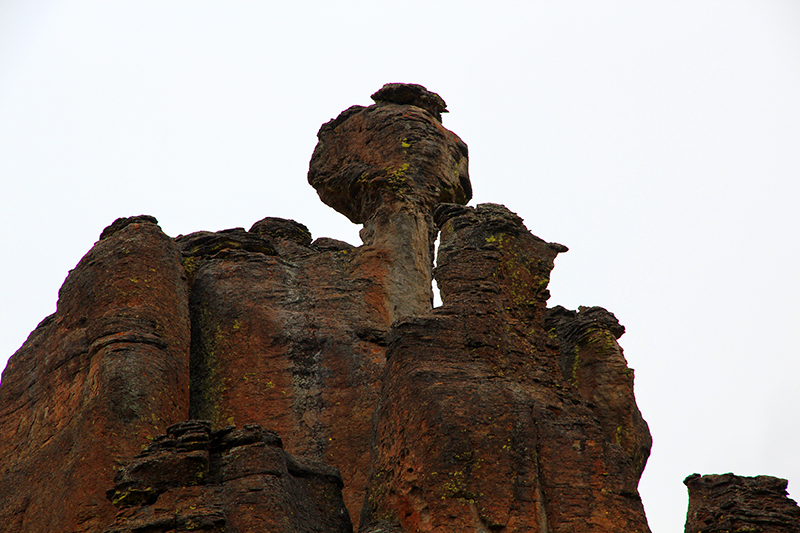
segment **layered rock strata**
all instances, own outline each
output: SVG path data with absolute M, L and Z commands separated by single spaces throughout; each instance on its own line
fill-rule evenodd
M 133 533 L 145 531 L 205 531 L 219 533 L 234 531 L 267 531 L 275 533 L 347 533 L 353 530 L 341 495 L 342 482 L 338 471 L 327 464 L 301 461 L 284 451 L 279 435 L 251 423 L 240 429 L 230 426 L 212 431 L 210 423 L 203 421 L 187 421 L 170 427 L 115 476 L 115 489 L 109 491 L 109 497 L 121 510 L 105 533 Z
M 769 476 L 745 477 L 728 473 L 721 475 L 705 475 L 693 474 L 684 480 L 689 492 L 689 503 L 685 528 L 685 533 L 715 533 L 732 532 L 773 533 L 800 533 L 800 508 L 787 494 L 787 480 Z
M 313 239 L 306 226 L 291 220 L 265 218 L 250 227 L 167 238 L 149 216 L 120 219 L 109 227 L 64 283 L 56 314 L 43 322 L 8 364 L 0 389 L 0 532 L 103 532 L 207 530 L 340 531 L 396 531 L 649 531 L 636 487 L 650 448 L 649 434 L 633 399 L 632 375 L 615 340 L 623 329 L 605 310 L 546 310 L 548 277 L 556 255 L 567 248 L 533 237 L 516 215 L 499 205 L 462 206 L 471 198 L 466 144 L 440 124 L 445 102 L 419 85 L 389 84 L 373 95 L 375 105 L 352 107 L 321 127 L 307 178 L 323 201 L 364 227 L 359 248 L 330 238 Z M 435 275 L 445 304 L 432 310 L 433 246 L 440 229 L 441 241 Z

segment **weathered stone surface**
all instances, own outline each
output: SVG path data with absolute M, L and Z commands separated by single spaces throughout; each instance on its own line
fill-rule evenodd
M 373 470 L 361 523 L 367 532 L 374 521 L 391 524 L 403 531 L 510 531 L 649 531 L 636 487 L 638 480 L 630 460 L 620 446 L 607 441 L 597 420 L 574 386 L 565 381 L 557 364 L 557 349 L 544 327 L 549 276 L 556 254 L 566 249 L 560 245 L 547 243 L 531 235 L 516 215 L 499 205 L 485 204 L 473 209 L 446 205 L 436 213 L 442 229 L 436 275 L 444 305 L 431 313 L 402 320 L 392 330 L 376 423 Z
M 471 198 L 466 144 L 440 124 L 445 101 L 420 85 L 388 84 L 373 95 L 374 106 L 353 106 L 321 127 L 307 178 L 323 201 L 363 226 L 361 247 L 324 237 L 314 240 L 306 227 L 292 220 L 265 217 L 251 227 L 166 238 L 149 215 L 115 220 L 67 279 L 60 293 L 57 313 L 43 321 L 9 363 L 0 386 L 0 532 L 170 533 L 180 531 L 352 531 L 352 523 L 360 533 L 532 531 L 564 532 L 649 531 L 636 487 L 650 449 L 650 435 L 633 398 L 633 376 L 616 341 L 625 329 L 604 308 L 546 309 L 549 277 L 556 256 L 567 248 L 532 236 L 518 217 L 500 205 L 462 206 Z M 746 518 L 794 514 L 773 498 L 759 508 L 750 497 L 738 496 L 719 505 L 726 510 L 742 503 Z M 709 527 L 729 515 L 703 510 L 716 505 L 716 491 L 689 510 Z M 432 310 L 433 244 L 441 227 L 441 245 L 435 274 L 444 304 Z M 776 483 L 758 482 L 754 493 L 777 494 Z M 718 494 L 746 494 L 737 487 Z M 729 486 L 714 481 L 697 486 Z
M 189 354 L 188 292 L 180 255 L 169 237 L 163 234 L 150 216 L 117 220 L 70 274 L 61 289 L 56 313 L 44 321 L 11 359 L 4 372 L 0 398 L 0 531 L 16 532 L 63 531 L 97 531 L 113 517 L 114 510 L 104 495 L 113 479 L 116 465 L 133 457 L 145 438 L 188 416 Z
M 743 477 L 728 473 L 720 475 L 705 475 L 693 474 L 685 479 L 689 494 L 689 504 L 685 529 L 685 533 L 715 533 L 732 532 L 773 533 L 800 533 L 800 508 L 795 501 L 789 498 L 786 491 L 787 480 L 769 476 Z
M 215 427 L 256 423 L 282 434 L 288 451 L 302 457 L 338 466 L 345 479 L 344 499 L 355 517 L 359 514 L 368 471 L 371 422 L 385 354 L 385 334 L 390 322 L 386 308 L 386 292 L 382 284 L 383 270 L 375 271 L 375 254 L 350 247 L 316 248 L 297 240 L 289 240 L 269 235 L 276 256 L 240 249 L 203 256 L 192 256 L 194 271 L 190 302 L 192 326 L 191 417 L 210 420 Z
M 424 87 L 417 84 L 391 83 L 385 85 L 378 91 L 374 93 L 371 97 L 376 103 L 390 103 L 404 105 L 412 105 L 426 110 L 440 122 L 442 121 L 441 113 L 447 112 L 445 102 L 438 94 L 430 92 Z
M 563 378 L 575 385 L 583 399 L 587 401 L 602 427 L 607 441 L 620 445 L 631 459 L 638 480 L 641 476 L 653 443 L 648 427 L 636 405 L 633 388 L 634 372 L 628 366 L 617 340 L 626 331 L 613 314 L 600 307 L 582 307 L 576 312 L 558 306 L 548 310 L 545 325 L 550 335 L 560 343 L 560 355 L 558 361 Z
M 353 106 L 320 128 L 318 135 L 319 141 L 311 158 L 308 180 L 325 203 L 348 217 L 352 222 L 365 224 L 360 236 L 367 247 L 363 253 L 374 256 L 375 268 L 386 270 L 383 276 L 391 320 L 425 312 L 431 308 L 432 296 L 430 285 L 436 229 L 431 216 L 437 205 L 444 202 L 464 204 L 471 198 L 467 146 L 459 137 L 442 126 L 440 114 L 445 105 L 439 96 L 418 85 L 389 84 L 373 95 L 377 104 L 367 107 Z
M 266 531 L 277 533 L 351 533 L 352 526 L 341 496 L 342 480 L 337 470 L 325 464 L 299 461 L 283 450 L 277 434 L 250 423 L 239 430 L 230 427 L 212 432 L 209 422 L 191 420 L 172 426 L 118 473 L 115 479 L 116 487 L 107 495 L 121 510 L 105 533 L 136 533 L 144 531 L 207 531 L 231 533 Z
M 431 309 L 432 250 L 436 232 L 431 213 L 440 200 L 467 201 L 469 187 L 464 144 L 425 109 L 410 105 L 380 102 L 361 111 L 347 112 L 320 130 L 320 142 L 312 159 L 309 180 L 324 192 L 342 186 L 339 157 L 351 149 L 350 162 L 377 172 L 371 177 L 359 175 L 356 183 L 333 196 L 352 199 L 351 206 L 338 205 L 352 218 L 365 221 L 365 245 L 357 248 L 331 239 L 312 240 L 307 228 L 293 221 L 270 218 L 255 223 L 249 232 L 230 230 L 216 234 L 200 233 L 178 238 L 192 281 L 190 312 L 192 319 L 191 416 L 211 420 L 215 426 L 255 422 L 280 432 L 289 451 L 305 459 L 324 460 L 340 469 L 345 480 L 344 499 L 356 521 L 360 513 L 369 467 L 373 414 L 385 358 L 386 332 L 394 319 Z M 249 244 L 260 239 L 275 253 L 267 253 Z
M 252 226 L 249 232 L 280 240 L 294 241 L 302 245 L 307 246 L 312 243 L 311 233 L 306 226 L 295 221 L 271 217 L 268 217 L 257 222 Z

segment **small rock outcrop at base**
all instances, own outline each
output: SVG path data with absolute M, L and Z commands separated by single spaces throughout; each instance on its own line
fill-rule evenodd
M 720 475 L 705 475 L 693 474 L 684 480 L 689 492 L 689 503 L 685 528 L 685 533 L 726 533 L 730 532 L 753 533 L 800 533 L 800 508 L 787 494 L 787 480 L 769 476 L 743 477 L 729 473 Z
M 208 421 L 187 421 L 170 427 L 115 476 L 115 489 L 108 491 L 108 497 L 121 510 L 105 533 L 134 533 L 144 531 L 205 531 L 219 533 L 234 531 L 267 531 L 277 533 L 350 533 L 353 527 L 341 496 L 342 481 L 338 470 L 325 464 L 302 462 L 284 451 L 279 435 L 251 423 L 240 429 L 231 426 L 214 430 Z
M 351 107 L 321 126 L 307 177 L 322 201 L 362 226 L 360 246 L 325 237 L 315 239 L 300 221 L 267 217 L 250 226 L 167 237 L 149 214 L 115 220 L 65 280 L 55 314 L 45 319 L 10 360 L 0 384 L 0 533 L 129 533 L 218 532 L 500 533 L 650 532 L 637 486 L 651 449 L 651 437 L 633 396 L 633 374 L 617 341 L 624 331 L 614 315 L 600 307 L 547 309 L 548 285 L 555 258 L 567 247 L 535 237 L 516 214 L 497 204 L 464 205 L 471 199 L 467 144 L 442 125 L 445 100 L 418 84 L 388 84 L 372 95 L 374 105 Z M 794 517 L 776 482 L 757 481 L 767 507 L 750 504 L 749 487 L 690 479 L 690 520 L 706 524 L 686 531 L 714 531 L 732 515 L 708 509 L 742 509 L 742 517 Z M 440 288 L 443 305 L 433 308 L 433 277 Z M 739 529 L 743 531 L 797 531 L 793 529 Z M 435 270 L 433 246 L 440 236 Z

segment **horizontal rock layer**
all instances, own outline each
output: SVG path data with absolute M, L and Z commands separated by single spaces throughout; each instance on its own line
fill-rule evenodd
M 145 531 L 205 531 L 221 533 L 235 531 L 268 531 L 276 533 L 346 533 L 353 530 L 341 494 L 342 481 L 338 471 L 325 464 L 300 461 L 283 450 L 280 436 L 251 423 L 240 429 L 230 426 L 212 431 L 208 421 L 187 421 L 170 427 L 116 475 L 114 488 L 107 495 L 121 510 L 105 533 L 135 533 Z
M 743 477 L 729 473 L 720 475 L 705 475 L 693 474 L 684 480 L 689 492 L 689 504 L 685 529 L 685 533 L 721 533 L 725 532 L 776 533 L 800 533 L 800 506 L 787 496 L 787 480 L 769 476 Z

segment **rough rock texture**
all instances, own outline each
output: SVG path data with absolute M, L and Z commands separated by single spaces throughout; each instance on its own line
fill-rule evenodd
M 549 276 L 555 256 L 566 248 L 557 244 L 549 244 L 529 234 L 518 217 L 500 205 L 486 204 L 473 208 L 442 206 L 437 217 L 442 229 L 436 276 L 444 304 L 429 314 L 404 319 L 393 326 L 376 422 L 375 457 L 362 524 L 390 524 L 402 531 L 508 531 L 649 531 L 636 487 L 638 478 L 627 455 L 619 445 L 605 438 L 602 428 L 577 390 L 563 379 L 557 364 L 556 346 L 544 328 Z
M 346 480 L 345 499 L 350 510 L 358 517 L 369 467 L 369 444 L 372 416 L 385 354 L 385 334 L 389 326 L 381 271 L 375 272 L 375 255 L 369 250 L 333 246 L 313 247 L 306 229 L 291 221 L 267 219 L 256 223 L 249 233 L 239 229 L 216 237 L 238 243 L 260 240 L 261 244 L 206 250 L 206 234 L 194 234 L 176 239 L 190 266 L 193 282 L 189 306 L 192 324 L 191 417 L 210 420 L 214 427 L 255 423 L 280 433 L 292 454 L 338 466 Z M 293 226 L 297 231 L 283 231 Z
M 151 216 L 117 220 L 69 275 L 61 289 L 56 313 L 43 321 L 14 356 L 4 370 L 0 398 L 0 531 L 16 532 L 65 531 L 99 531 L 116 513 L 105 497 L 117 466 L 137 452 L 145 440 L 188 416 L 189 382 L 189 344 L 188 289 L 180 255 L 171 239 L 162 233 Z
M 374 256 L 372 269 L 381 270 L 386 295 L 390 321 L 429 310 L 432 302 L 431 275 L 436 228 L 432 218 L 433 211 L 438 204 L 447 202 L 465 204 L 472 196 L 468 173 L 468 152 L 466 144 L 456 135 L 443 127 L 440 121 L 446 103 L 438 96 L 417 85 L 389 84 L 372 96 L 377 104 L 367 107 L 353 106 L 322 126 L 318 134 L 319 141 L 311 159 L 308 180 L 317 191 L 322 201 L 348 217 L 352 222 L 365 224 L 360 234 L 365 245 L 364 256 Z
M 341 496 L 342 480 L 337 470 L 323 463 L 301 462 L 283 450 L 279 435 L 251 423 L 240 429 L 230 426 L 212 431 L 208 421 L 188 421 L 171 426 L 115 476 L 115 489 L 108 491 L 109 498 L 122 510 L 105 533 L 132 533 L 144 531 L 267 531 L 277 533 L 347 533 L 353 530 Z
M 685 479 L 689 494 L 689 504 L 685 529 L 685 533 L 721 533 L 725 532 L 758 533 L 800 533 L 800 508 L 795 501 L 789 498 L 786 491 L 788 482 L 784 479 L 768 476 L 747 477 L 737 476 L 729 473 L 721 475 L 705 475 L 693 474 Z
M 324 202 L 363 226 L 361 247 L 329 238 L 313 239 L 306 226 L 292 220 L 265 218 L 250 227 L 167 238 L 149 215 L 115 220 L 67 279 L 60 293 L 57 313 L 44 320 L 10 361 L 0 385 L 0 532 L 162 533 L 193 530 L 220 531 L 499 532 L 649 532 L 636 486 L 650 450 L 650 435 L 633 398 L 633 376 L 616 341 L 625 329 L 602 308 L 547 309 L 549 275 L 556 256 L 567 248 L 532 236 L 518 217 L 500 205 L 463 206 L 471 198 L 466 144 L 440 124 L 446 106 L 442 98 L 418 85 L 389 84 L 374 94 L 372 107 L 353 106 L 321 127 L 307 178 Z M 433 246 L 442 231 L 435 275 L 445 304 L 432 310 Z
M 637 480 L 642 474 L 652 446 L 652 440 L 648 427 L 636 405 L 633 388 L 634 371 L 629 368 L 617 340 L 626 331 L 613 314 L 600 307 L 580 307 L 577 312 L 558 306 L 548 311 L 545 322 L 549 335 L 560 342 L 559 365 L 563 378 L 576 386 L 581 396 L 590 406 L 601 425 L 607 440 L 619 444 L 631 459 Z

